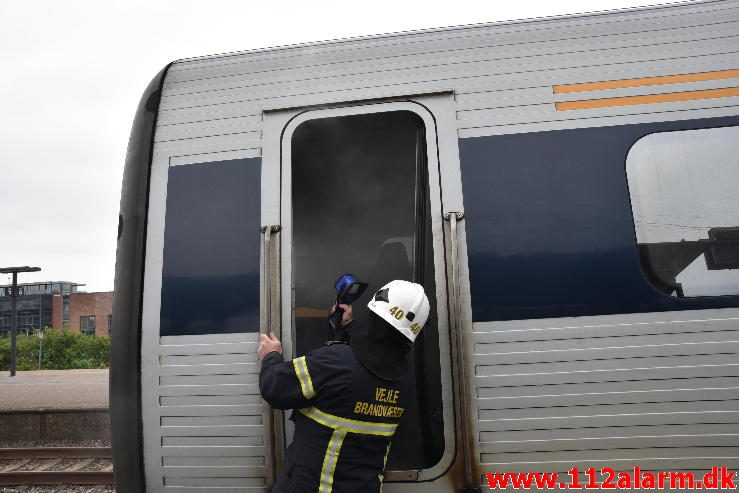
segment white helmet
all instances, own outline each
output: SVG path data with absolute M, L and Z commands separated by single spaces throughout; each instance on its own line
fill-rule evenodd
M 428 319 L 430 308 L 429 302 L 422 286 L 418 284 L 401 280 L 394 280 L 380 288 L 367 305 L 369 309 L 387 322 L 413 343 Z

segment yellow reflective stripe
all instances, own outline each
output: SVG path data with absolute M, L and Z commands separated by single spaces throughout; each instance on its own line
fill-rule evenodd
M 294 359 L 293 360 L 293 365 L 300 384 L 303 395 L 308 399 L 315 397 L 316 393 L 314 389 L 310 375 L 308 371 L 307 363 L 304 356 Z
M 337 416 L 326 413 L 314 407 L 298 409 L 299 411 L 306 416 L 323 425 L 336 430 L 340 430 L 351 433 L 387 436 L 392 436 L 397 428 L 397 424 L 369 422 L 365 421 L 354 420 Z
M 386 451 L 386 453 L 383 460 L 383 473 L 384 473 L 386 466 L 389 453 L 392 442 L 389 442 Z M 382 493 L 383 487 L 384 478 L 384 474 L 380 473 L 382 474 L 378 474 L 378 478 L 380 482 L 380 493 Z
M 319 489 L 319 493 L 331 493 L 333 485 L 334 475 L 341 447 L 347 432 L 340 429 L 335 429 L 328 443 L 321 471 Z

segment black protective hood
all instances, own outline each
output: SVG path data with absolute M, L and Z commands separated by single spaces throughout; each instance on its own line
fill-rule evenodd
M 396 381 L 402 379 L 407 373 L 410 366 L 412 343 L 405 338 L 385 321 L 370 311 L 368 318 L 362 321 L 354 321 L 347 329 L 351 338 L 351 348 L 354 355 L 364 367 L 379 378 L 389 381 Z

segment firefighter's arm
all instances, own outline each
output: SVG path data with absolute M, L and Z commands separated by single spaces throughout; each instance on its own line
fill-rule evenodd
M 305 389 L 305 356 L 291 361 L 284 362 L 281 353 L 274 351 L 264 355 L 259 376 L 260 391 L 264 399 L 272 406 L 279 409 L 290 409 L 301 408 L 310 406 L 310 400 L 315 394 Z
M 314 396 L 306 389 L 306 383 L 309 379 L 307 375 L 307 367 L 304 356 L 288 362 L 283 362 L 281 342 L 273 333 L 265 334 L 260 335 L 260 342 L 257 354 L 262 361 L 259 378 L 260 391 L 264 399 L 274 407 L 280 409 L 287 409 L 300 408 L 308 406 L 308 400 Z
M 314 397 L 321 393 L 336 393 L 344 391 L 349 385 L 351 381 L 351 374 L 342 362 L 338 350 L 342 349 L 349 350 L 347 346 L 340 348 L 333 348 L 325 347 L 314 351 L 309 355 L 296 358 L 290 361 L 284 362 L 281 353 L 274 351 L 264 354 L 259 378 L 260 390 L 264 399 L 274 407 L 281 409 L 297 409 L 312 406 Z

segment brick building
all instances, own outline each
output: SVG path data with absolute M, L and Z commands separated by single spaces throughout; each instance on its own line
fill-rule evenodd
M 103 335 L 109 334 L 112 320 L 112 292 L 79 292 L 78 288 L 85 285 L 69 282 L 19 283 L 20 293 L 17 302 L 19 333 L 27 333 L 46 327 L 60 328 L 67 327 L 72 330 L 91 334 L 95 333 Z M 9 336 L 12 325 L 12 304 L 9 285 L 2 285 L 0 289 L 0 337 Z
M 69 295 L 69 310 L 68 325 L 71 329 L 89 333 L 110 334 L 112 319 L 112 292 L 76 292 Z M 54 299 L 60 306 L 62 301 L 59 295 Z M 61 313 L 59 319 L 61 322 Z M 60 326 L 55 324 L 55 327 Z

